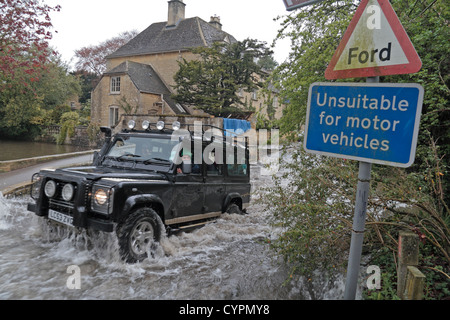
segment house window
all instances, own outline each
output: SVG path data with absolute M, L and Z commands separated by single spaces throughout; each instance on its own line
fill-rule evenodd
M 117 106 L 113 106 L 109 108 L 109 126 L 111 127 L 116 126 L 119 120 L 119 109 Z
M 111 83 L 110 92 L 113 93 L 120 93 L 121 79 L 120 77 L 111 77 Z

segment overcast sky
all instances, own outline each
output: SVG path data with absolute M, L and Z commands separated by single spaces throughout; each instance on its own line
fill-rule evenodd
M 142 31 L 153 23 L 167 21 L 168 1 L 164 0 L 43 0 L 50 5 L 61 4 L 61 12 L 54 12 L 51 16 L 55 32 L 50 43 L 62 56 L 64 61 L 74 63 L 74 51 L 85 46 L 95 45 L 105 40 L 116 36 L 122 32 L 133 30 Z M 186 7 L 185 16 L 188 18 L 197 16 L 208 22 L 211 16 L 216 15 L 220 17 L 223 30 L 231 34 L 239 41 L 249 38 L 265 41 L 270 45 L 275 37 L 279 28 L 279 22 L 274 22 L 273 18 L 287 14 L 283 0 L 184 0 Z M 289 50 L 288 41 L 283 41 L 275 49 L 275 58 L 279 63 L 287 58 Z

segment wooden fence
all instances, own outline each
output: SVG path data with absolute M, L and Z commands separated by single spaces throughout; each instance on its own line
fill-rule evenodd
M 421 271 L 417 268 L 419 261 L 419 236 L 410 232 L 400 232 L 399 237 L 399 242 L 397 278 L 397 295 L 404 300 L 422 300 L 424 287 L 425 277 Z

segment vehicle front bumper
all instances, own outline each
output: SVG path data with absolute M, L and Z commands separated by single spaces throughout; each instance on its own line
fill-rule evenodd
M 112 232 L 114 229 L 114 223 L 90 217 L 85 218 L 87 219 L 82 219 L 85 221 L 85 225 L 75 225 L 74 223 L 74 227 L 78 227 L 88 229 L 101 231 L 106 232 Z M 35 203 L 28 203 L 27 206 L 27 210 L 36 214 L 37 214 L 37 207 Z M 76 221 L 75 218 L 74 221 Z

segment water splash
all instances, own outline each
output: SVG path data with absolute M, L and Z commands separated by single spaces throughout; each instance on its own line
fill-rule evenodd
M 277 230 L 269 225 L 268 214 L 254 203 L 249 208 L 250 214 L 244 215 L 226 214 L 216 221 L 194 231 L 170 236 L 164 235 L 153 253 L 153 258 L 136 264 L 126 264 L 120 259 L 117 240 L 114 233 L 108 233 L 70 230 L 64 227 L 56 227 L 26 210 L 27 197 L 7 199 L 0 195 L 0 299 L 187 299 L 191 300 L 198 299 L 333 299 L 334 294 L 339 294 L 340 283 L 332 283 L 326 286 L 322 280 L 313 285 L 322 293 L 310 296 L 301 280 L 285 284 L 290 269 L 268 248 L 266 240 L 277 236 Z M 80 289 L 68 289 L 67 282 L 69 277 L 68 268 L 75 265 L 80 269 Z M 270 177 L 254 178 L 254 188 L 264 185 Z M 333 293 L 333 287 L 339 288 Z

